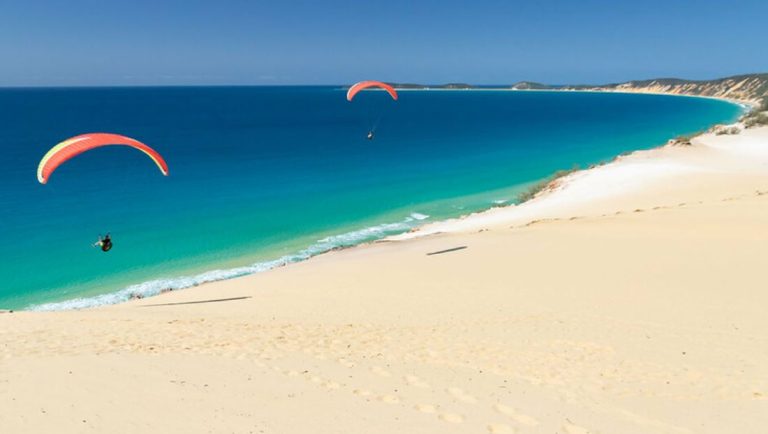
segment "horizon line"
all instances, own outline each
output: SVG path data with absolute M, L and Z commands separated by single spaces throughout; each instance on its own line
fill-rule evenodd
M 198 84 L 103 84 L 91 85 L 87 84 L 65 85 L 0 85 L 0 90 L 25 89 L 83 89 L 92 88 L 96 89 L 115 88 L 162 88 L 177 87 L 182 88 L 205 87 L 332 87 L 336 86 L 343 87 L 349 86 L 355 82 L 349 83 L 283 84 L 224 84 L 218 83 L 206 84 L 202 83 Z M 424 87 L 435 86 L 462 85 L 482 87 L 507 87 L 522 83 L 530 83 L 556 87 L 561 86 L 603 86 L 621 84 L 639 81 L 666 80 L 680 80 L 692 82 L 707 82 L 739 77 L 768 75 L 768 72 L 751 72 L 706 79 L 691 79 L 675 77 L 658 77 L 626 80 L 622 81 L 594 83 L 549 83 L 532 80 L 521 80 L 505 83 L 484 84 L 461 81 L 454 81 L 438 83 L 426 83 L 411 81 L 380 80 L 386 83 L 397 85 L 426 86 Z

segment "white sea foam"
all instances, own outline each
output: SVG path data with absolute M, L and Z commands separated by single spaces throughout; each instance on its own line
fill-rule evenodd
M 419 225 L 421 221 L 428 219 L 428 215 L 417 213 L 413 213 L 400 222 L 386 223 L 323 238 L 299 252 L 272 260 L 235 268 L 211 270 L 197 275 L 157 279 L 129 286 L 116 292 L 90 297 L 77 298 L 60 302 L 48 303 L 30 306 L 27 310 L 42 311 L 51 311 L 81 309 L 123 302 L 135 297 L 147 297 L 156 295 L 164 291 L 187 288 L 214 281 L 224 280 L 265 271 L 288 264 L 308 259 L 312 257 L 335 249 L 348 247 L 409 230 Z

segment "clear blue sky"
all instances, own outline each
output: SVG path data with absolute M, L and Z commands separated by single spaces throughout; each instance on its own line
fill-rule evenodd
M 143 0 L 121 1 L 101 0 L 0 1 L 0 86 L 78 85 L 291 84 L 340 84 L 368 78 L 392 81 L 429 83 L 460 82 L 498 84 L 529 80 L 551 83 L 596 83 L 665 76 L 703 79 L 742 73 L 768 71 L 768 46 L 766 42 L 768 0 L 646 0 L 642 1 L 550 0 L 407 1 L 295 0 Z

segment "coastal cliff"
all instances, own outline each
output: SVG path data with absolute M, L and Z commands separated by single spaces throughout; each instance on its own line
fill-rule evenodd
M 602 85 L 549 85 L 532 82 L 520 82 L 515 84 L 510 88 L 521 90 L 549 89 L 568 90 L 611 91 L 645 93 L 658 93 L 726 98 L 751 103 L 756 105 L 764 104 L 768 96 L 768 73 L 750 74 L 735 76 L 712 80 L 690 80 L 671 78 L 665 78 L 633 81 Z
M 389 83 L 399 89 L 502 89 L 525 90 L 560 90 L 653 93 L 657 93 L 712 97 L 732 99 L 758 106 L 768 107 L 768 72 L 757 74 L 747 74 L 711 80 L 690 80 L 674 78 L 660 78 L 599 85 L 553 85 L 529 81 L 522 81 L 509 86 L 479 86 L 460 83 L 454 83 L 438 85 L 427 85 L 407 83 Z

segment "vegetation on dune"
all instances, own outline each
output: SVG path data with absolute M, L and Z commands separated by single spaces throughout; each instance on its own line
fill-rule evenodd
M 692 135 L 681 135 L 669 140 L 668 144 L 672 146 L 691 146 L 692 144 L 692 138 L 699 134 L 694 134 Z
M 741 128 L 738 126 L 733 126 L 717 125 L 711 130 L 717 135 L 735 135 L 741 133 Z
M 532 185 L 526 190 L 519 194 L 516 199 L 517 203 L 522 203 L 532 199 L 542 192 L 552 190 L 558 186 L 561 179 L 566 176 L 581 169 L 577 165 L 572 168 L 567 170 L 560 170 L 558 171 L 548 178 Z
M 758 111 L 756 110 L 751 113 L 743 118 L 742 121 L 744 124 L 745 128 L 749 128 L 768 125 L 768 113 L 762 111 Z
M 755 108 L 743 116 L 740 121 L 744 124 L 745 128 L 751 128 L 759 126 L 763 126 L 768 125 L 768 96 L 764 96 L 761 100 L 759 105 Z

